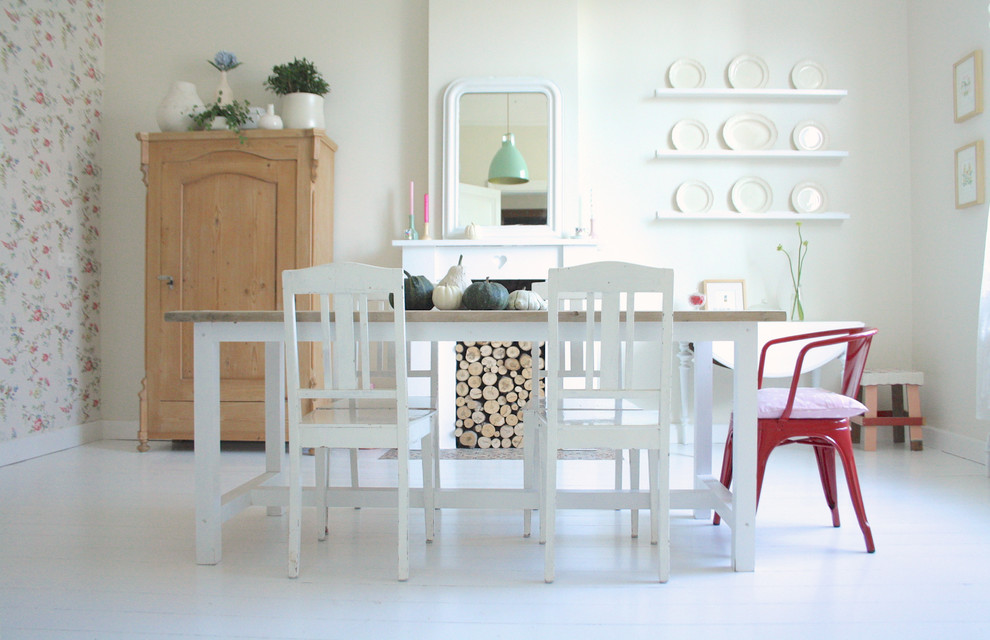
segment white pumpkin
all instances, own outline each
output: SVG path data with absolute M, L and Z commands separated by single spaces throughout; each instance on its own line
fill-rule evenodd
M 480 238 L 481 234 L 481 230 L 476 224 L 472 222 L 465 229 L 465 234 L 466 238 L 471 239 L 475 239 Z
M 444 310 L 455 310 L 460 308 L 463 294 L 463 290 L 459 287 L 453 284 L 444 284 L 442 280 L 433 290 L 432 299 L 434 305 L 437 309 Z
M 509 293 L 508 304 L 508 309 L 519 310 L 545 310 L 549 307 L 547 301 L 539 294 L 533 291 L 525 290 L 517 290 Z
M 471 284 L 471 280 L 466 275 L 465 268 L 461 265 L 463 258 L 461 254 L 457 264 L 451 267 L 446 275 L 440 281 L 437 285 L 453 285 L 459 288 L 462 292 Z

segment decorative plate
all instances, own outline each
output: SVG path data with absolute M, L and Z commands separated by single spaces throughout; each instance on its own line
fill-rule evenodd
M 709 211 L 713 204 L 713 194 L 710 188 L 706 183 L 699 181 L 686 181 L 677 188 L 675 195 L 675 200 L 678 210 L 685 213 L 704 213 Z
M 795 212 L 800 213 L 821 213 L 826 209 L 827 203 L 826 195 L 823 187 L 815 182 L 803 182 L 796 185 L 793 189 L 790 196 L 791 204 Z
M 769 77 L 768 67 L 762 58 L 750 55 L 740 55 L 733 59 L 727 67 L 727 76 L 730 87 L 738 89 L 749 89 L 764 88 L 767 84 Z
M 763 150 L 772 148 L 777 139 L 777 130 L 773 122 L 760 114 L 750 113 L 743 113 L 730 117 L 722 127 L 722 139 L 730 150 Z
M 693 59 L 687 58 L 680 58 L 672 63 L 668 69 L 667 77 L 670 87 L 679 89 L 698 88 L 703 86 L 706 78 L 706 73 L 704 68 L 701 63 Z
M 767 211 L 772 203 L 772 190 L 766 181 L 758 177 L 744 177 L 735 182 L 731 189 L 730 198 L 734 208 L 741 213 L 762 213 Z
M 823 125 L 812 120 L 804 120 L 796 124 L 792 133 L 792 139 L 795 149 L 803 151 L 818 151 L 827 147 L 829 140 L 829 134 Z
M 816 62 L 811 60 L 802 60 L 795 64 L 791 71 L 790 78 L 793 88 L 801 90 L 810 90 L 823 89 L 827 83 L 827 74 L 824 68 Z
M 702 122 L 690 119 L 685 119 L 677 122 L 671 129 L 671 142 L 674 148 L 678 150 L 700 150 L 707 146 L 709 137 L 707 128 Z

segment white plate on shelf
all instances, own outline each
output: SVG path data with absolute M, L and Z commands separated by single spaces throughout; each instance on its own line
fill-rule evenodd
M 823 89 L 827 83 L 827 74 L 824 68 L 816 62 L 811 60 L 802 60 L 795 64 L 790 75 L 791 83 L 794 89 L 805 90 L 812 90 Z
M 805 120 L 796 124 L 792 133 L 792 139 L 795 149 L 803 151 L 817 151 L 827 148 L 829 141 L 829 135 L 826 128 L 821 124 L 813 120 Z
M 752 113 L 743 113 L 730 117 L 724 124 L 722 130 L 722 139 L 730 150 L 763 150 L 772 148 L 777 139 L 777 130 L 773 122 L 760 114 Z
M 677 188 L 675 195 L 675 200 L 678 210 L 685 213 L 704 213 L 709 211 L 713 204 L 713 193 L 709 186 L 704 182 L 691 180 L 683 183 Z
M 733 185 L 730 192 L 730 198 L 735 210 L 741 213 L 762 213 L 768 211 L 772 203 L 772 190 L 766 181 L 758 177 L 745 177 L 736 181 Z
M 709 136 L 707 128 L 703 123 L 697 120 L 689 119 L 685 119 L 677 122 L 671 129 L 671 142 L 674 149 L 681 150 L 699 150 L 705 148 L 708 144 Z
M 668 69 L 667 77 L 670 87 L 679 89 L 698 88 L 703 86 L 706 78 L 706 73 L 702 64 L 694 59 L 686 58 L 679 58 L 672 63 Z
M 796 185 L 793 189 L 790 196 L 791 203 L 795 212 L 800 213 L 821 213 L 827 208 L 827 197 L 824 189 L 820 184 L 813 182 L 803 182 Z
M 769 73 L 767 65 L 762 58 L 751 55 L 740 55 L 733 59 L 727 67 L 727 77 L 730 87 L 737 89 L 753 89 L 766 87 L 769 79 Z

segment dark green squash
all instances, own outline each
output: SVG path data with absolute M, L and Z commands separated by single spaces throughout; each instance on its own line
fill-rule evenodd
M 474 310 L 502 310 L 506 308 L 509 294 L 505 286 L 497 282 L 492 282 L 488 278 L 484 281 L 474 282 L 464 290 L 462 301 L 463 308 Z
M 434 307 L 432 297 L 434 286 L 425 276 L 414 276 L 403 270 L 406 276 L 404 280 L 404 298 L 406 310 L 430 310 Z M 389 293 L 389 303 L 394 306 L 393 296 Z

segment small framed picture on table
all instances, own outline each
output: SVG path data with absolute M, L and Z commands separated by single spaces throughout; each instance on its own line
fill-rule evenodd
M 705 310 L 723 311 L 745 310 L 745 281 L 741 279 L 733 280 L 703 280 L 703 292 L 706 298 Z
M 959 209 L 984 203 L 985 197 L 984 177 L 983 140 L 978 140 L 955 150 L 955 207 Z
M 954 110 L 954 121 L 959 123 L 983 112 L 983 86 L 982 51 L 978 49 L 969 54 L 953 65 Z

